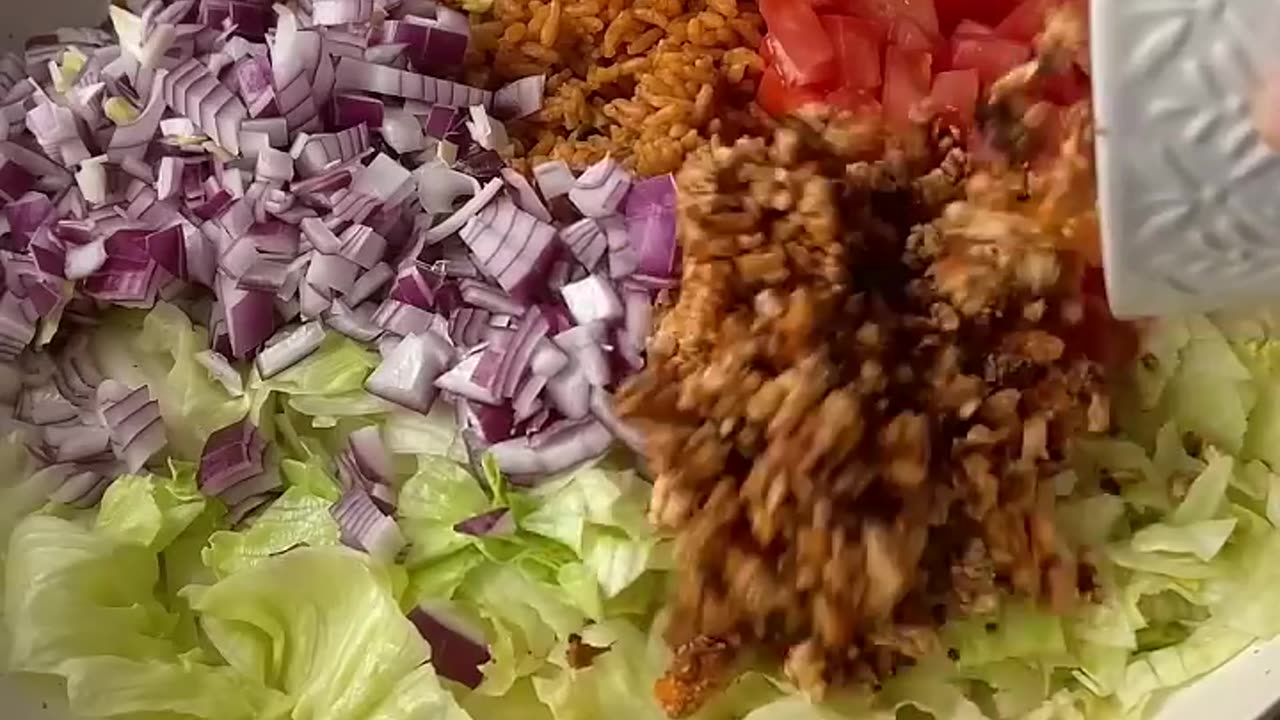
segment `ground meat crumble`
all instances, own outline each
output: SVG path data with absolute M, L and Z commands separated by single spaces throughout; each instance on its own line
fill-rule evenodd
M 1035 208 L 1052 188 L 970 175 L 966 156 L 946 139 L 892 140 L 866 122 L 791 120 L 770 137 L 708 148 L 686 164 L 679 176 L 679 228 L 684 256 L 683 285 L 650 341 L 648 366 L 618 393 L 618 409 L 646 433 L 646 459 L 655 476 L 651 519 L 675 535 L 679 569 L 667 639 L 677 652 L 671 668 L 655 690 L 672 716 L 688 714 L 730 677 L 740 647 L 773 653 L 796 684 L 815 695 L 831 684 L 877 681 L 937 648 L 936 628 L 954 613 L 989 610 L 1006 590 L 1066 607 L 1089 585 L 1089 574 L 1053 528 L 1051 477 L 1062 468 L 1067 440 L 1081 432 L 1105 430 L 1107 415 L 1099 368 L 1064 340 L 1082 319 L 1077 296 L 1082 262 L 1045 232 L 1045 220 L 1018 208 L 1030 198 Z

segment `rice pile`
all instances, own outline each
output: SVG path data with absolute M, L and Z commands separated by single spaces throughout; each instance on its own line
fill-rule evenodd
M 764 24 L 754 3 L 722 0 L 495 0 L 489 12 L 475 23 L 471 81 L 488 84 L 542 72 L 549 78 L 544 109 L 534 120 L 511 128 L 519 161 L 533 165 L 556 158 L 579 168 L 610 154 L 643 176 L 676 171 L 688 153 L 715 135 L 730 139 L 759 124 L 749 108 L 763 63 L 757 52 Z

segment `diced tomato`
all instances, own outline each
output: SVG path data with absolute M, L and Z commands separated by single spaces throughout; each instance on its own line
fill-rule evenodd
M 964 19 L 954 29 L 953 36 L 957 37 L 964 36 L 988 37 L 994 34 L 993 28 L 989 26 L 969 19 Z
M 766 34 L 762 39 L 760 46 L 758 51 L 766 66 L 772 65 L 774 60 L 774 54 L 773 50 L 776 40 L 770 35 Z
M 888 43 L 906 49 L 927 51 L 933 53 L 936 49 L 936 38 L 927 33 L 915 22 L 906 18 L 898 18 L 891 24 L 888 39 Z
M 977 69 L 981 82 L 986 85 L 1001 77 L 1016 66 L 1025 62 L 1030 58 L 1031 50 L 1027 45 L 1003 38 L 995 37 L 983 38 L 971 36 L 956 36 L 952 44 L 951 68 L 956 70 L 967 69 Z
M 1088 0 L 1024 0 L 1011 11 L 995 28 L 995 34 L 1025 43 L 1030 43 L 1044 28 L 1045 22 L 1050 9 L 1063 4 L 1075 4 L 1087 22 L 1088 14 Z
M 993 26 L 1001 21 L 1017 3 L 1019 0 L 934 0 L 941 32 L 949 36 L 962 24 L 967 21 Z
M 1129 366 L 1137 356 L 1141 346 L 1139 330 L 1135 324 L 1116 319 L 1110 311 L 1101 269 L 1097 267 L 1091 267 L 1086 270 L 1083 280 L 1084 320 L 1064 335 L 1069 347 L 1077 349 L 1091 359 L 1109 368 L 1117 369 Z
M 884 32 L 878 24 L 864 19 L 844 16 L 830 15 L 820 18 L 835 52 L 839 81 L 839 87 L 852 90 L 874 89 L 879 87 L 882 79 L 881 60 Z
M 819 21 L 817 14 L 809 4 L 792 0 L 761 0 L 759 7 L 768 27 L 769 33 L 776 41 L 773 50 L 775 64 L 787 66 L 783 76 L 795 84 L 816 85 L 829 83 L 833 80 L 835 71 L 835 52 Z
M 910 125 L 912 110 L 930 94 L 932 56 L 927 51 L 911 50 L 891 46 L 886 49 L 884 80 L 884 88 L 882 98 L 886 121 L 892 124 L 902 126 Z
M 1049 7 L 1059 0 L 1024 0 L 1005 17 L 996 27 L 996 33 L 1003 37 L 1009 38 L 1025 43 L 1030 43 L 1043 28 L 1046 14 Z
M 1044 97 L 1051 102 L 1061 105 L 1068 106 L 1088 99 L 1090 92 L 1089 78 L 1079 68 L 1071 67 L 1064 73 L 1053 75 L 1045 80 L 1044 89 Z
M 976 69 L 944 71 L 934 76 L 932 89 L 930 93 L 930 102 L 934 112 L 946 122 L 962 130 L 972 127 L 979 88 L 979 78 Z
M 757 91 L 756 102 L 768 113 L 776 117 L 786 116 L 806 105 L 814 103 L 823 103 L 826 97 L 820 92 L 810 87 L 788 86 L 774 66 L 768 66 L 763 73 Z
M 840 88 L 828 94 L 826 100 L 828 104 L 837 109 L 858 113 L 865 113 L 877 116 L 882 115 L 882 107 L 876 96 L 875 92 L 871 90 L 860 90 L 845 88 Z
M 847 13 L 857 16 L 876 20 L 889 27 L 896 20 L 903 18 L 910 20 L 918 25 L 926 32 L 934 36 L 940 35 L 937 15 L 933 0 L 843 0 Z

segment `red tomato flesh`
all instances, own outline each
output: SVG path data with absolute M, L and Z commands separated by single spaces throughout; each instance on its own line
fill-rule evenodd
M 1027 45 L 1003 38 L 995 37 L 958 36 L 953 39 L 952 47 L 951 68 L 956 70 L 969 69 L 976 69 L 981 81 L 985 86 L 998 79 L 1017 66 L 1025 62 L 1030 58 L 1031 50 Z
M 761 0 L 759 4 L 761 13 L 766 22 L 770 36 L 776 41 L 772 49 L 775 64 L 785 66 L 779 70 L 786 79 L 797 85 L 816 85 L 831 82 L 835 72 L 835 52 L 823 29 L 816 12 L 808 3 L 795 0 Z
M 936 38 L 929 34 L 918 24 L 908 18 L 899 18 L 891 24 L 888 39 L 889 43 L 906 49 L 921 50 L 931 52 L 935 51 Z
M 988 37 L 994 34 L 994 29 L 990 26 L 971 20 L 966 19 L 962 21 L 955 27 L 953 36 L 957 37 L 962 36 Z
M 875 20 L 889 27 L 894 21 L 904 18 L 913 22 L 930 35 L 940 36 L 938 18 L 933 0 L 842 0 L 848 14 Z
M 809 104 L 816 103 L 823 103 L 825 99 L 822 93 L 810 87 L 788 85 L 773 65 L 764 70 L 758 86 L 756 100 L 760 107 L 772 116 L 783 117 Z
M 1018 2 L 1018 0 L 935 0 L 935 5 L 941 31 L 948 36 L 966 22 L 974 22 L 992 26 L 1000 22 Z
M 893 125 L 906 126 L 911 125 L 911 111 L 930 94 L 932 56 L 928 52 L 891 46 L 886 49 L 884 78 L 883 103 L 886 121 Z
M 882 115 L 883 109 L 873 90 L 860 90 L 845 88 L 840 88 L 828 94 L 826 100 L 829 105 L 834 108 L 855 113 L 863 113 L 878 116 Z
M 1088 99 L 1090 94 L 1089 78 L 1080 68 L 1072 67 L 1065 73 L 1055 75 L 1045 79 L 1044 88 L 1044 97 L 1051 102 L 1061 105 L 1069 106 Z
M 859 18 L 832 15 L 819 18 L 835 51 L 839 89 L 860 90 L 879 88 L 882 79 L 881 62 L 881 52 L 883 44 L 883 29 L 876 23 Z
M 995 31 L 997 35 L 1025 43 L 1031 43 L 1044 28 L 1046 18 L 1050 10 L 1063 4 L 1075 4 L 1088 21 L 1088 0 L 1024 0 L 1010 11 L 996 27 Z
M 930 102 L 934 113 L 948 123 L 962 130 L 966 130 L 972 127 L 979 90 L 979 78 L 976 69 L 943 71 L 934 77 L 930 97 Z

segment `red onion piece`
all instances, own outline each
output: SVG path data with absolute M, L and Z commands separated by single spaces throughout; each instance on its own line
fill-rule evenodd
M 512 199 L 521 209 L 542 221 L 549 223 L 553 222 L 553 217 L 542 201 L 537 192 L 523 174 L 513 168 L 503 168 L 500 174 L 512 195 Z
M 360 305 L 353 309 L 342 301 L 335 299 L 330 306 L 329 310 L 325 317 L 326 324 L 337 332 L 356 340 L 364 342 L 373 342 L 385 331 L 372 321 L 373 309 L 370 304 Z
M 456 107 L 468 107 L 474 105 L 488 106 L 492 101 L 493 93 L 477 88 L 441 79 L 344 57 L 337 64 L 335 89 L 365 91 Z
M 262 459 L 266 443 L 257 430 L 247 419 L 242 419 L 211 434 L 203 449 L 197 478 L 202 492 L 211 496 L 219 496 L 237 485 L 263 473 Z
M 675 216 L 676 188 L 674 179 L 670 174 L 644 180 L 635 184 L 627 198 L 626 207 L 626 222 L 629 241 L 638 258 L 636 271 L 642 274 L 662 278 L 676 277 L 679 263 L 679 247 L 676 241 L 676 220 Z
M 493 445 L 489 450 L 500 469 L 507 473 L 519 475 L 546 475 L 563 471 L 604 453 L 612 443 L 612 434 L 604 425 L 593 419 L 557 423 L 531 436 L 513 438 Z
M 341 498 L 331 511 L 341 530 L 342 540 L 344 544 L 366 552 L 371 556 L 382 561 L 392 561 L 407 544 L 394 520 L 378 508 L 365 490 L 357 485 L 352 485 L 346 489 Z
M 466 223 L 460 236 L 490 276 L 518 302 L 528 302 L 538 289 L 538 281 L 544 278 L 558 251 L 553 227 L 522 211 L 506 198 L 499 198 Z
M 453 358 L 454 351 L 449 342 L 430 330 L 416 335 L 410 335 L 401 340 L 366 381 L 365 387 L 372 394 L 424 414 L 429 412 L 436 395 L 435 380 L 442 375 Z
M 369 270 L 382 260 L 386 252 L 387 244 L 386 239 L 371 228 L 363 225 L 353 224 L 343 232 L 341 238 L 342 244 L 341 251 L 342 255 L 364 269 Z
M 568 284 L 560 289 L 568 310 L 579 324 L 586 324 L 594 322 L 611 322 L 621 319 L 625 313 L 622 303 L 612 284 L 606 279 L 598 275 L 592 275 L 582 280 Z
M 256 365 L 262 378 L 267 379 L 296 364 L 319 348 L 325 337 L 324 329 L 319 322 L 310 322 L 299 327 L 290 329 L 277 334 L 274 342 L 270 342 L 259 353 L 256 360 Z
M 538 112 L 542 108 L 545 85 L 545 75 L 535 75 L 518 79 L 499 89 L 494 95 L 491 108 L 498 117 L 508 120 L 519 119 Z
M 244 387 L 243 380 L 240 374 L 223 355 L 211 349 L 197 352 L 195 356 L 196 361 L 208 372 L 211 377 L 222 385 L 232 397 L 241 397 L 244 393 Z
M 569 199 L 585 216 L 599 218 L 614 214 L 621 204 L 631 184 L 631 175 L 612 158 L 607 157 L 591 166 L 578 177 L 569 193 Z
M 455 531 L 478 537 L 501 536 L 513 534 L 516 529 L 514 516 L 508 508 L 497 508 L 458 522 L 454 526 Z

